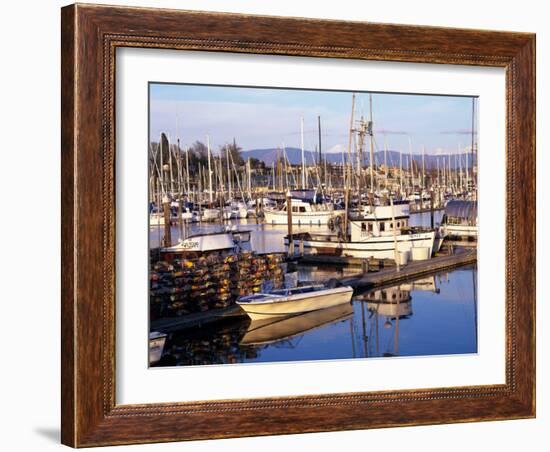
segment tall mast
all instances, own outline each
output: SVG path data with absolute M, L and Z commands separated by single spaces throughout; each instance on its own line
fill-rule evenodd
M 187 186 L 187 195 L 189 198 L 190 188 L 190 182 L 189 163 L 189 147 L 186 147 L 186 168 Z
M 305 159 L 304 138 L 304 119 L 302 116 L 300 121 L 301 125 L 301 152 L 302 174 L 302 189 L 306 189 L 306 178 Z
M 168 185 L 167 183 L 167 191 L 169 186 L 170 189 L 170 193 L 173 194 L 174 190 L 173 183 L 173 174 L 172 153 L 172 148 L 169 138 L 168 141 L 168 148 L 169 168 L 169 174 L 170 180 Z
M 410 137 L 411 136 L 408 136 L 409 148 L 409 167 L 411 179 L 411 190 L 414 190 L 414 169 L 412 153 L 412 141 Z
M 463 182 L 462 163 L 461 146 L 459 143 L 458 148 L 458 157 L 459 177 L 459 185 L 461 190 L 463 190 Z
M 353 126 L 354 117 L 355 101 L 355 92 L 352 96 L 352 106 L 350 118 L 350 125 L 348 145 L 348 153 L 347 166 L 349 173 L 347 184 L 348 185 L 352 184 L 351 183 L 351 154 L 352 148 Z
M 468 154 L 466 151 L 465 156 L 465 173 L 466 183 L 465 181 L 466 186 L 466 190 L 468 193 L 469 189 L 469 168 L 468 170 L 469 163 L 468 158 Z
M 323 174 L 323 169 L 322 150 L 321 129 L 321 120 L 319 115 L 318 118 L 318 146 L 319 158 L 318 162 L 321 175 L 320 178 L 320 183 L 323 183 L 323 176 L 325 177 L 327 176 Z M 326 180 L 324 185 L 326 186 Z
M 228 187 L 228 197 L 231 201 L 232 197 L 232 180 L 230 168 L 230 153 L 228 145 L 226 143 L 226 165 L 227 169 Z
M 347 176 L 344 179 L 344 201 L 345 205 L 344 220 L 344 237 L 347 242 L 347 233 L 349 213 L 348 211 L 349 207 L 349 188 L 351 180 L 351 169 L 350 165 L 351 161 L 351 151 L 353 131 L 354 112 L 355 106 L 355 92 L 352 96 L 352 105 L 350 119 L 350 125 L 348 145 L 348 160 L 346 168 L 345 166 Z
M 387 137 L 384 133 L 384 188 L 387 189 L 388 181 L 388 174 L 387 155 Z
M 423 144 L 422 153 L 422 190 L 426 189 L 425 188 L 425 147 Z
M 472 97 L 472 113 L 471 117 L 472 121 L 471 124 L 471 151 L 472 173 L 472 177 L 474 185 L 476 185 L 476 174 L 475 170 L 474 149 L 474 138 L 475 130 L 474 132 L 475 122 L 475 97 Z
M 402 165 L 402 153 L 403 152 L 399 151 L 399 165 L 400 171 L 399 169 L 400 181 L 400 193 L 404 192 L 403 191 L 403 185 L 402 174 L 403 170 Z
M 164 170 L 163 149 L 163 133 L 161 133 L 160 138 L 159 146 L 160 146 L 160 178 L 161 190 L 163 196 L 164 194 Z
M 374 161 L 374 148 L 373 125 L 373 119 L 372 98 L 372 94 L 369 94 L 369 113 L 370 131 L 369 129 L 370 135 L 370 153 L 369 158 L 370 162 L 369 170 L 370 176 L 371 194 L 374 194 L 374 171 L 373 167 Z M 374 198 L 375 197 L 371 196 L 371 203 L 374 203 Z
M 252 199 L 251 188 L 251 158 L 249 157 L 247 161 L 248 182 L 248 191 L 249 199 Z
M 211 154 L 209 137 L 208 134 L 206 138 L 207 140 L 207 144 L 208 164 L 208 173 L 209 193 L 209 201 L 211 205 L 213 201 L 212 176 L 211 161 Z

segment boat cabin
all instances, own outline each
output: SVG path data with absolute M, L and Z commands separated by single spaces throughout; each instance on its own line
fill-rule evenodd
M 393 213 L 391 206 L 367 206 L 357 215 L 350 220 L 350 227 L 351 241 L 361 241 L 373 237 L 393 236 L 394 232 L 399 235 L 404 228 L 408 228 L 409 224 L 409 203 L 396 203 L 393 207 Z
M 442 224 L 454 225 L 477 226 L 477 201 L 459 200 L 452 200 L 447 203 L 442 221 Z
M 307 213 L 312 212 L 316 212 L 325 210 L 329 210 L 332 206 L 329 204 L 312 204 L 309 202 L 299 199 L 291 199 L 291 209 L 293 214 Z M 281 209 L 281 212 L 287 212 L 287 203 L 285 202 Z

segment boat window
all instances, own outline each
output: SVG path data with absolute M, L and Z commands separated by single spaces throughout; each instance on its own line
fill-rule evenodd
M 286 212 L 287 209 L 285 205 L 282 209 L 283 212 Z
M 400 222 L 397 222 L 397 228 L 400 228 Z
M 292 207 L 292 212 L 298 212 L 298 207 Z
M 389 225 L 389 229 L 393 229 L 393 223 L 390 223 Z
M 368 230 L 369 232 L 373 232 L 373 223 L 369 222 L 368 225 Z
M 362 231 L 366 231 L 367 227 L 366 229 L 366 225 L 365 223 L 361 223 L 361 229 Z
M 379 224 L 379 228 L 381 232 L 384 231 L 385 231 L 385 224 L 386 223 L 382 222 Z
M 306 210 L 305 206 L 300 206 L 299 209 L 300 212 L 306 212 Z

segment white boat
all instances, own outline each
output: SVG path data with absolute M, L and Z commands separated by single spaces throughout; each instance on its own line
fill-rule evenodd
M 248 209 L 245 203 L 243 202 L 235 202 L 231 204 L 231 218 L 236 219 L 243 219 L 247 218 L 248 214 Z
M 161 253 L 181 253 L 192 252 L 205 253 L 214 251 L 235 250 L 239 248 L 247 250 L 250 246 L 250 231 L 241 231 L 236 230 L 232 231 L 226 231 L 199 233 L 191 235 L 184 239 L 180 239 L 177 244 L 170 247 L 161 248 Z
M 350 302 L 353 294 L 353 289 L 347 286 L 334 288 L 327 288 L 321 285 L 313 285 L 286 289 L 280 289 L 272 291 L 268 293 L 260 293 L 239 298 L 237 303 L 246 313 L 252 320 L 262 319 L 274 317 L 282 317 L 319 310 Z
M 330 220 L 340 215 L 344 214 L 344 210 L 335 210 L 333 205 L 329 203 L 315 204 L 299 199 L 291 199 L 292 223 L 298 225 L 325 225 L 329 224 Z M 286 200 L 284 204 L 280 209 L 266 207 L 264 210 L 265 224 L 288 224 L 288 218 L 287 205 Z
M 206 221 L 204 222 L 210 221 L 214 221 L 219 220 L 220 216 L 219 209 L 215 208 L 207 208 L 203 210 L 202 211 L 201 221 Z
M 451 200 L 446 205 L 440 228 L 443 233 L 451 237 L 466 238 L 477 238 L 478 234 L 478 226 L 477 203 L 476 201 L 459 200 Z
M 149 364 L 153 364 L 157 363 L 161 359 L 163 351 L 167 336 L 166 334 L 157 332 L 149 332 Z
M 159 226 L 164 226 L 165 223 L 164 218 L 164 213 L 153 212 L 151 213 L 150 214 L 149 223 L 149 227 L 152 228 Z
M 395 203 L 392 210 L 392 206 L 367 206 L 362 211 L 351 214 L 347 234 L 341 231 L 339 235 L 327 233 L 302 233 L 294 236 L 295 243 L 302 243 L 305 252 L 312 254 L 324 254 L 362 258 L 395 259 L 395 248 L 399 252 L 408 252 L 417 247 L 426 249 L 426 255 L 431 256 L 434 251 L 438 251 L 442 241 L 440 237 L 436 237 L 436 231 L 409 227 L 409 203 Z M 342 240 L 343 235 L 348 236 L 349 240 Z M 288 243 L 287 237 L 284 243 Z

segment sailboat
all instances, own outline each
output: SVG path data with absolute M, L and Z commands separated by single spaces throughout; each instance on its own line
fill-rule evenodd
M 318 204 L 302 199 L 291 199 L 291 203 L 292 223 L 298 225 L 326 225 L 337 216 L 344 214 L 344 211 L 335 209 L 332 203 L 324 203 Z M 287 224 L 288 220 L 287 202 L 285 202 L 281 208 L 264 208 L 265 224 Z

